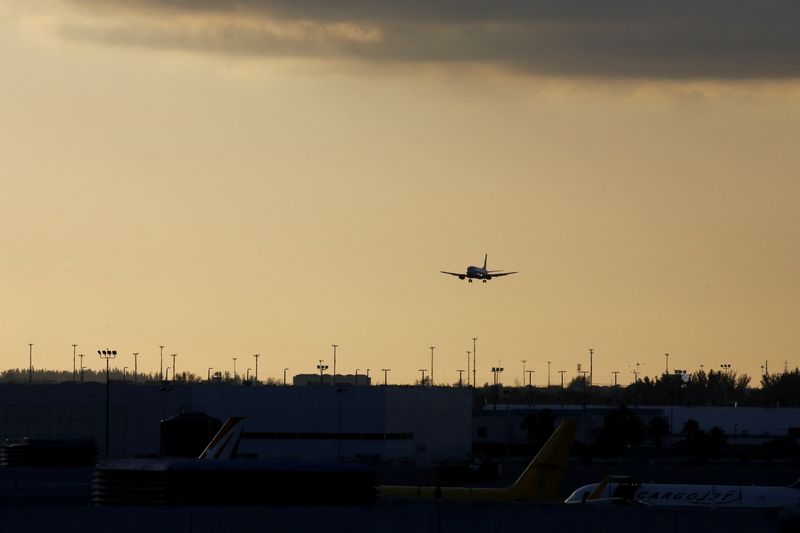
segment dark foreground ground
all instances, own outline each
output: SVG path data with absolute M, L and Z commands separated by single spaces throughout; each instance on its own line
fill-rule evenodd
M 645 532 L 650 533 L 737 532 L 760 533 L 798 531 L 794 524 L 771 512 L 725 510 L 668 510 L 634 507 L 576 507 L 556 505 L 405 502 L 353 507 L 174 507 L 0 506 L 0 533 L 77 531 L 88 533 L 111 531 L 118 533 L 161 533 L 292 532 L 421 532 L 462 533 L 466 531 L 508 532 L 579 533 L 593 532 L 604 533 Z
M 462 533 L 466 531 L 569 533 L 636 533 L 800 532 L 800 510 L 782 512 L 726 509 L 660 509 L 643 507 L 504 504 L 415 501 L 381 501 L 373 505 L 345 506 L 286 506 L 168 507 L 164 506 L 96 507 L 90 504 L 91 469 L 0 468 L 0 533 L 79 531 L 85 533 L 112 531 L 116 533 L 169 533 L 276 532 L 421 532 Z M 596 481 L 609 473 L 634 475 L 644 481 L 731 484 L 788 485 L 798 477 L 797 465 L 784 464 L 703 464 L 570 464 L 562 490 L 564 497 L 580 485 Z M 507 464 L 503 478 L 513 479 L 523 466 Z M 424 472 L 412 476 L 422 483 L 427 481 Z M 499 479 L 489 484 L 502 485 L 507 480 Z M 407 476 L 402 482 L 414 484 Z M 400 477 L 395 469 L 390 477 Z

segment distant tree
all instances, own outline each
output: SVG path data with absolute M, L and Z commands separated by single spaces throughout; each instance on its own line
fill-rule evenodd
M 595 440 L 595 447 L 601 455 L 609 456 L 622 455 L 629 449 L 640 446 L 646 435 L 645 425 L 641 418 L 624 405 L 611 412 L 605 417 L 604 424 L 600 429 Z
M 650 420 L 647 426 L 647 435 L 650 440 L 657 448 L 661 448 L 664 437 L 668 435 L 670 431 L 668 420 L 662 416 L 656 416 Z

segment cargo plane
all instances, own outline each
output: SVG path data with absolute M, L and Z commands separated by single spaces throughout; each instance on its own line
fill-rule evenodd
M 600 482 L 580 487 L 572 493 L 565 503 L 604 504 L 624 504 L 643 505 L 656 507 L 766 509 L 782 509 L 800 506 L 800 480 L 789 487 L 738 485 L 661 484 L 655 483 L 641 483 L 628 476 L 608 476 Z

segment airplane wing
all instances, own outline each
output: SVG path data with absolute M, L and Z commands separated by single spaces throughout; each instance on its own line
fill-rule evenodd
M 467 276 L 466 275 L 465 273 L 458 273 L 443 271 L 439 271 L 442 273 L 443 273 L 459 277 Z
M 492 278 L 497 277 L 509 275 L 518 273 L 518 271 L 514 271 L 512 272 L 502 272 L 492 273 L 490 274 Z

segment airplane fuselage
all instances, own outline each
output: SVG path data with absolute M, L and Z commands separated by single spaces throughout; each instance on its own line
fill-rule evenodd
M 597 483 L 578 488 L 565 503 L 636 503 L 662 507 L 703 507 L 724 508 L 777 509 L 800 506 L 800 489 L 788 487 L 722 485 L 711 485 L 636 483 L 610 483 L 593 497 L 589 498 L 601 485 Z
M 484 269 L 480 267 L 476 266 L 468 266 L 466 273 L 466 277 L 470 279 L 491 279 L 491 275 Z

